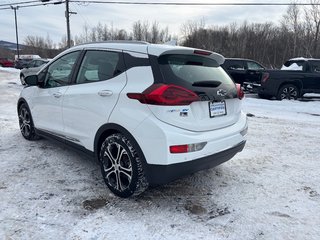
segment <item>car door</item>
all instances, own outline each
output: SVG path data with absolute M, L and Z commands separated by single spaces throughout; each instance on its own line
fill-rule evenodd
M 303 81 L 303 87 L 306 92 L 309 92 L 320 93 L 320 61 L 309 61 L 309 69 L 305 69 L 308 71 L 305 74 Z
M 34 94 L 32 107 L 33 119 L 37 128 L 37 129 L 59 136 L 63 136 L 63 132 L 62 109 L 61 110 L 62 102 L 62 96 L 66 91 L 72 78 L 73 69 L 74 69 L 77 59 L 80 55 L 80 51 L 75 51 L 64 55 L 56 60 L 42 71 L 39 73 L 38 77 L 39 81 L 43 83 L 41 87 L 37 88 L 37 92 Z
M 262 73 L 262 70 L 264 70 L 264 67 L 257 63 L 253 61 L 248 61 L 246 62 L 247 66 L 247 71 L 245 79 L 245 81 L 250 82 L 260 82 L 261 77 Z
M 102 125 L 107 123 L 110 115 L 119 97 L 119 94 L 126 84 L 126 75 L 124 72 L 124 65 L 122 51 L 92 50 L 87 50 L 84 56 L 76 78 L 74 84 L 69 87 L 64 94 L 63 101 L 63 110 L 64 132 L 68 140 L 85 147 L 90 150 L 93 150 L 93 144 L 95 135 L 97 131 Z
M 244 61 L 240 60 L 228 60 L 228 61 L 225 68 L 228 73 L 234 81 L 235 82 L 241 84 L 245 81 L 245 73 L 246 71 L 244 65 Z

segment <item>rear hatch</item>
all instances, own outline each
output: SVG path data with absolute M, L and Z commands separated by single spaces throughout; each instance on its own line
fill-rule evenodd
M 223 128 L 231 125 L 237 122 L 240 116 L 240 108 L 241 102 L 238 97 L 237 87 L 226 72 L 220 66 L 224 60 L 221 55 L 209 52 L 193 50 L 186 53 L 186 49 L 179 52 L 178 50 L 165 52 L 158 57 L 150 55 L 150 59 L 155 79 L 155 83 L 151 88 L 164 86 L 168 87 L 167 95 L 176 95 L 172 97 L 182 98 L 189 94 L 194 94 L 196 97 L 184 103 L 178 100 L 178 104 L 148 104 L 149 109 L 158 119 L 168 124 L 191 131 L 208 131 Z

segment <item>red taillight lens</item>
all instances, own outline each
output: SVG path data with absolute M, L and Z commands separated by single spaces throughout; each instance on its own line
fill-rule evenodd
M 208 56 L 212 54 L 212 52 L 201 50 L 194 50 L 194 54 L 203 55 Z
M 269 79 L 269 75 L 271 74 L 264 72 L 266 73 L 263 73 L 261 81 L 264 83 L 265 82 Z
M 170 153 L 187 153 L 188 151 L 188 145 L 178 145 L 174 146 L 170 146 Z
M 128 93 L 127 95 L 130 99 L 134 99 L 138 100 L 142 103 L 146 104 L 159 105 L 165 105 L 169 106 L 180 105 L 188 105 L 195 101 L 200 101 L 199 97 L 193 92 L 185 88 L 174 85 L 154 84 L 141 93 Z
M 197 143 L 181 145 L 176 145 L 170 146 L 170 153 L 175 154 L 180 153 L 184 153 L 200 151 L 206 146 L 207 142 L 200 142 L 202 143 Z
M 238 98 L 241 99 L 239 100 L 243 99 L 245 94 L 244 93 L 242 89 L 240 84 L 236 84 Z

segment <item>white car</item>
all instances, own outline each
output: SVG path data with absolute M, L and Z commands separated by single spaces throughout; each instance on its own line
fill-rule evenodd
M 240 87 L 235 84 L 220 66 L 224 61 L 224 57 L 213 52 L 191 48 L 163 45 L 150 44 L 142 42 L 107 42 L 81 45 L 68 49 L 56 57 L 37 75 L 29 76 L 25 80 L 29 86 L 22 90 L 17 106 L 20 126 L 23 137 L 29 140 L 42 136 L 60 140 L 93 156 L 100 162 L 102 174 L 106 184 L 113 193 L 121 197 L 127 197 L 140 194 L 150 186 L 164 184 L 191 173 L 216 166 L 230 159 L 243 149 L 246 141 L 247 121 L 246 115 L 241 111 L 241 100 L 244 96 Z

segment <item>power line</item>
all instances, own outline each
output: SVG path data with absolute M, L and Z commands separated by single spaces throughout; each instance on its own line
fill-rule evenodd
M 84 23 L 90 27 L 93 26 L 91 22 L 90 21 L 86 16 L 82 15 L 81 10 L 81 9 L 77 7 L 77 5 L 82 6 L 79 4 L 72 4 L 73 7 L 75 7 L 75 9 L 80 17 L 83 19 Z
M 132 5 L 156 5 L 179 6 L 289 6 L 293 5 L 300 6 L 309 6 L 320 5 L 320 3 L 289 3 L 273 2 L 275 3 L 267 2 L 258 3 L 256 2 L 250 2 L 236 3 L 238 2 L 230 3 L 219 2 L 213 3 L 183 2 L 147 2 L 125 1 L 99 1 L 93 0 L 95 1 L 81 0 L 69 0 L 69 2 L 77 3 L 92 4 L 109 4 Z M 11 3 L 4 4 L 0 4 L 0 10 L 7 10 L 12 8 L 9 6 L 17 6 L 20 8 L 34 7 L 38 6 L 58 4 L 65 3 L 65 0 L 54 2 L 48 1 L 50 2 L 45 2 L 39 3 L 39 1 L 33 1 L 27 1 Z M 3 7 L 7 5 L 9 7 Z M 35 3 L 37 4 L 30 4 Z
M 254 2 L 250 3 L 251 2 L 237 3 L 226 3 L 222 2 L 218 3 L 205 3 L 189 2 L 191 3 L 183 2 L 146 2 L 124 1 L 96 1 L 76 0 L 70 0 L 70 2 L 78 3 L 97 4 L 111 4 L 132 5 L 157 5 L 178 6 L 291 6 L 289 5 L 305 6 L 320 5 L 320 3 L 286 3 L 274 2 L 276 3 L 266 2 L 258 3 Z
M 20 8 L 36 7 L 38 6 L 51 5 L 53 5 L 62 4 L 66 2 L 64 1 L 61 1 L 57 2 L 53 2 L 39 3 L 35 4 L 21 5 L 20 4 L 16 5 L 16 6 Z M 10 7 L 2 7 L 4 8 L 0 8 L 0 10 L 7 10 L 12 8 Z M 10 6 L 12 6 L 16 4 L 10 4 Z M 37 0 L 36 2 L 38 2 Z
M 37 0 L 33 0 L 35 1 L 31 1 L 19 2 L 12 3 L 0 4 L 0 7 L 5 6 L 9 6 L 21 4 L 27 4 L 31 3 L 40 2 Z

